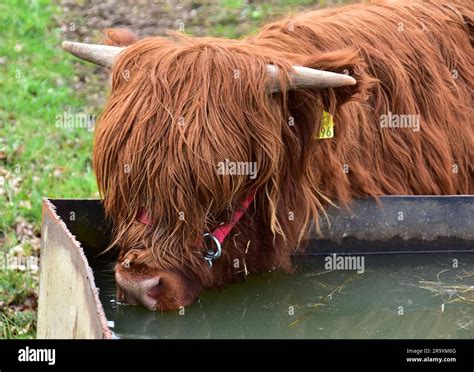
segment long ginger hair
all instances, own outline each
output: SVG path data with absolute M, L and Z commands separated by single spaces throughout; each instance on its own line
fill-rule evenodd
M 433 1 L 406 5 L 354 5 L 312 12 L 267 25 L 258 35 L 240 40 L 190 37 L 176 32 L 167 38 L 153 37 L 136 42 L 119 55 L 113 69 L 111 93 L 96 130 L 94 153 L 94 167 L 107 214 L 115 222 L 114 245 L 120 247 L 122 256 L 133 252 L 137 263 L 169 270 L 179 268 L 208 287 L 222 285 L 243 271 L 260 271 L 280 267 L 291 271 L 289 256 L 308 236 L 310 221 L 317 222 L 327 204 L 348 205 L 354 197 L 388 194 L 464 194 L 473 192 L 473 50 L 473 5 Z M 358 81 L 354 87 L 291 90 L 269 95 L 266 63 L 280 67 L 279 82 L 282 87 L 288 86 L 291 66 L 296 65 L 349 74 Z M 256 197 L 252 206 L 223 245 L 223 255 L 212 269 L 205 265 L 199 250 L 202 234 L 226 222 L 244 199 L 256 190 Z M 420 119 L 420 131 L 404 128 L 380 128 L 380 117 L 388 113 L 417 115 Z M 219 163 L 226 160 L 237 162 L 257 162 L 257 177 L 253 180 L 247 175 L 221 175 L 216 171 Z M 316 140 L 324 110 L 333 115 L 335 135 L 332 139 Z M 143 225 L 135 219 L 144 207 L 154 226 Z

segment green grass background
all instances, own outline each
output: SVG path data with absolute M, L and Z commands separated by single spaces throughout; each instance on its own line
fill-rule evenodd
M 40 230 L 41 216 L 41 202 L 43 197 L 89 197 L 98 195 L 91 167 L 92 132 L 82 128 L 72 129 L 56 127 L 56 118 L 65 111 L 82 112 L 87 103 L 74 90 L 74 70 L 71 58 L 60 50 L 61 31 L 52 17 L 60 10 L 48 1 L 7 0 L 0 4 L 0 56 L 2 60 L 0 67 L 0 149 L 6 156 L 0 161 L 0 166 L 19 182 L 17 188 L 5 181 L 5 192 L 0 195 L 0 228 L 4 236 L 3 251 L 7 251 L 18 242 L 14 228 L 16 219 L 20 216 L 33 223 L 36 230 Z M 37 274 L 0 269 L 0 301 L 5 305 L 0 311 L 0 338 L 14 338 L 35 337 L 35 311 L 14 311 L 8 304 L 21 304 L 31 291 L 37 289 Z

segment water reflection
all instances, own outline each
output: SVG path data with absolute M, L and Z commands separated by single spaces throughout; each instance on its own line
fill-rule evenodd
M 250 276 L 245 282 L 233 284 L 221 292 L 205 292 L 199 301 L 181 311 L 161 313 L 152 312 L 140 307 L 126 305 L 114 302 L 115 289 L 113 281 L 102 274 L 96 276 L 107 318 L 114 321 L 113 331 L 120 338 L 333 338 L 474 338 L 474 256 L 470 254 L 414 254 L 410 255 L 373 255 L 365 257 L 365 273 L 359 274 L 354 271 L 326 271 L 323 257 L 298 257 L 295 262 L 301 269 L 294 274 L 270 273 L 259 276 Z M 453 259 L 457 259 L 458 267 L 453 267 Z

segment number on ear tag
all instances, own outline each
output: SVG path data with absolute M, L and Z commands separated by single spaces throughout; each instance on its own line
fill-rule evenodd
M 326 139 L 333 138 L 334 136 L 334 126 L 333 117 L 329 112 L 323 111 L 319 135 L 315 135 L 316 140 L 317 139 Z

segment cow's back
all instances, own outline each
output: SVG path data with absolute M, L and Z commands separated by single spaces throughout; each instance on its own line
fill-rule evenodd
M 349 48 L 357 48 L 364 60 L 367 73 L 380 81 L 369 88 L 367 102 L 349 102 L 338 109 L 335 116 L 336 146 L 321 143 L 318 156 L 324 159 L 331 151 L 333 165 L 328 169 L 349 169 L 348 176 L 352 196 L 372 194 L 460 194 L 473 192 L 473 124 L 472 93 L 474 88 L 473 41 L 473 4 L 429 2 L 406 5 L 355 5 L 312 12 L 269 25 L 252 41 L 264 47 L 271 47 L 282 53 L 286 52 L 307 55 L 317 54 Z M 326 185 L 323 189 L 338 188 L 326 179 L 332 176 L 321 163 L 321 183 Z

